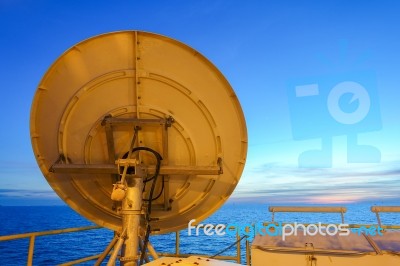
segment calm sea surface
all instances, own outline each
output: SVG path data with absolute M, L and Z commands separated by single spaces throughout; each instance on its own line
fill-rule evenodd
M 95 225 L 81 216 L 67 206 L 36 206 L 32 207 L 10 206 L 0 206 L 0 235 L 6 235 Z M 103 251 L 113 236 L 113 232 L 106 229 L 97 229 L 83 232 L 41 237 L 37 237 L 35 241 L 34 260 L 34 265 L 55 265 L 99 253 Z M 229 202 L 213 215 L 201 223 L 226 224 L 248 224 L 271 220 L 271 214 L 267 211 L 267 204 Z M 187 229 L 180 232 L 181 239 L 180 252 L 185 253 L 214 255 L 236 241 L 235 236 L 208 236 L 204 235 L 196 236 L 188 236 Z M 29 239 L 22 239 L 10 241 L 0 242 L 0 265 L 26 265 Z M 276 221 L 284 222 L 325 223 L 341 223 L 340 214 L 310 214 L 288 213 L 278 213 L 275 217 Z M 344 206 L 349 209 L 345 215 L 345 223 L 376 224 L 376 217 L 370 210 L 371 204 L 352 204 Z M 157 251 L 174 253 L 175 249 L 175 234 L 168 234 L 159 236 L 152 236 L 151 240 Z M 381 217 L 383 224 L 400 224 L 400 214 L 388 214 L 382 213 Z M 223 253 L 223 255 L 235 255 L 236 246 Z M 400 205 L 400 203 L 385 203 L 385 205 Z M 242 263 L 245 264 L 245 257 L 242 253 Z M 241 245 L 244 251 L 244 240 Z M 81 265 L 92 265 L 92 262 Z

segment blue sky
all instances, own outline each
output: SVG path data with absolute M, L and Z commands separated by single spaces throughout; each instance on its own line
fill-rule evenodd
M 163 34 L 186 43 L 203 54 L 219 68 L 229 81 L 239 97 L 246 118 L 249 138 L 248 158 L 245 170 L 233 197 L 237 199 L 249 198 L 266 202 L 344 203 L 366 201 L 377 203 L 388 201 L 400 201 L 400 107 L 399 103 L 400 63 L 400 7 L 397 1 L 286 1 L 56 1 L 0 0 L 0 86 L 2 94 L 0 144 L 0 204 L 59 204 L 60 200 L 54 194 L 38 168 L 31 149 L 29 130 L 29 118 L 32 99 L 39 81 L 53 61 L 74 44 L 97 34 L 120 30 L 140 30 Z M 361 90 L 350 86 L 345 87 L 345 93 L 340 94 L 340 85 L 343 81 L 361 85 Z M 360 118 L 347 125 L 340 117 L 354 118 L 357 112 Z M 301 97 L 295 92 L 309 87 L 309 96 Z M 324 146 L 323 152 L 306 152 Z M 355 143 L 369 146 L 358 147 Z

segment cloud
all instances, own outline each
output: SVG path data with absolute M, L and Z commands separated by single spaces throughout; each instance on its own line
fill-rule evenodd
M 62 205 L 64 204 L 61 199 L 57 196 L 55 192 L 51 190 L 31 190 L 9 189 L 0 189 L 0 205 L 24 205 L 28 206 L 33 205 Z
M 25 197 L 29 198 L 34 197 L 38 197 L 53 198 L 58 197 L 54 191 L 50 190 L 29 190 L 9 189 L 0 189 L 0 197 Z
M 295 166 L 272 163 L 263 164 L 246 170 L 242 179 L 233 196 L 239 198 L 251 198 L 256 197 L 260 198 L 264 197 L 270 201 L 279 202 L 312 202 L 316 203 L 321 202 L 356 202 L 369 200 L 400 199 L 400 167 L 398 162 L 388 162 L 383 164 L 367 165 L 355 165 L 338 168 L 300 168 Z

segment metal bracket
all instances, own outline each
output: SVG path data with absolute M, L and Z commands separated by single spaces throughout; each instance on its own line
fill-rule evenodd
M 113 117 L 109 115 L 105 116 L 102 122 L 102 125 L 105 126 L 108 124 L 113 125 L 132 125 L 136 126 L 147 125 L 165 125 L 166 127 L 170 127 L 174 121 L 173 117 L 171 116 L 167 118 L 163 119 L 149 119 L 129 118 L 123 118 Z
M 131 158 L 129 159 L 121 159 L 115 160 L 115 163 L 118 167 L 119 170 L 119 167 L 124 166 L 135 166 L 139 164 L 138 160 L 136 159 Z
M 165 126 L 167 128 L 172 126 L 172 125 L 175 121 L 173 117 L 171 116 L 169 116 L 166 120 L 165 118 L 165 123 L 166 121 Z
M 139 258 L 139 256 L 132 256 L 128 257 L 120 257 L 120 259 L 118 259 L 122 262 L 135 261 L 137 261 Z
M 220 156 L 217 160 L 217 163 L 220 169 L 219 172 L 219 174 L 223 174 L 223 162 L 221 157 Z

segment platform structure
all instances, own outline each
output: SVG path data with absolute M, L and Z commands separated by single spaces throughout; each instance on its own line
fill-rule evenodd
M 379 217 L 379 212 L 396 212 L 400 214 L 400 206 L 372 206 L 371 211 L 377 215 L 377 223 L 368 225 L 352 224 L 346 224 L 349 231 L 348 235 L 333 234 L 331 235 L 318 233 L 314 235 L 307 235 L 301 228 L 296 235 L 290 235 L 283 239 L 281 235 L 268 234 L 262 235 L 257 235 L 252 243 L 251 252 L 251 257 L 252 265 L 275 266 L 296 265 L 317 266 L 334 266 L 369 265 L 373 266 L 380 265 L 385 265 L 392 266 L 400 264 L 400 225 L 383 225 Z M 340 213 L 342 224 L 345 224 L 344 215 L 348 209 L 341 207 L 306 207 L 272 206 L 268 208 L 272 215 L 272 219 L 271 223 L 276 223 L 274 214 L 280 212 L 291 212 L 312 213 L 321 212 Z M 335 224 L 324 224 L 320 226 L 330 227 Z

